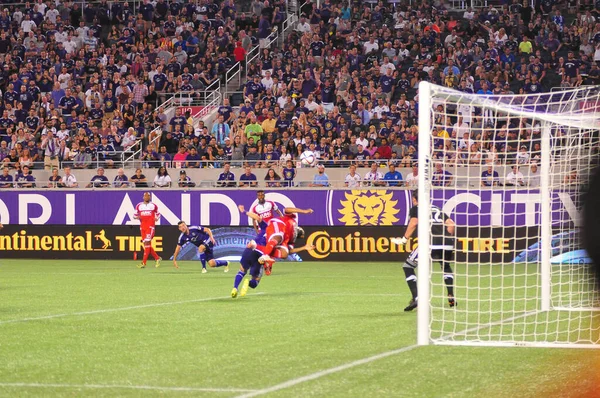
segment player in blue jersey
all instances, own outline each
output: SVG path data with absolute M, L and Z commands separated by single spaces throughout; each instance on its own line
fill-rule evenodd
M 238 294 L 238 289 L 241 282 L 244 281 L 243 285 L 239 292 L 240 296 L 245 296 L 249 288 L 255 289 L 260 282 L 264 269 L 264 264 L 272 264 L 276 261 L 268 255 L 264 255 L 261 251 L 257 250 L 257 245 L 255 241 L 250 241 L 242 254 L 240 262 L 241 266 L 239 271 L 236 275 L 233 288 L 231 294 L 232 298 L 236 298 Z M 297 253 L 301 251 L 314 249 L 314 245 L 306 245 L 302 247 L 290 249 L 290 253 Z M 250 274 L 250 279 L 244 279 L 249 270 Z
M 224 272 L 229 272 L 229 261 L 223 260 L 216 260 L 214 257 L 213 249 L 216 243 L 213 236 L 212 231 L 208 228 L 200 226 L 187 226 L 183 220 L 178 223 L 178 228 L 181 234 L 178 240 L 178 244 L 173 255 L 173 263 L 175 268 L 179 268 L 176 260 L 180 251 L 185 244 L 189 242 L 197 247 L 200 259 L 202 263 L 202 274 L 207 272 L 206 266 L 207 262 L 210 267 L 225 267 Z

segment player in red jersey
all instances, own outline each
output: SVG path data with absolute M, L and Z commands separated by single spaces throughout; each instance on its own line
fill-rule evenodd
M 137 268 L 145 268 L 149 254 L 155 259 L 155 267 L 159 267 L 162 259 L 157 254 L 152 246 L 152 242 L 155 232 L 155 224 L 160 216 L 157 205 L 151 202 L 151 196 L 149 192 L 143 194 L 143 202 L 138 203 L 135 208 L 134 219 L 140 219 L 140 228 L 143 244 L 144 242 L 144 253 L 142 262 Z
M 292 252 L 296 252 L 294 245 L 296 239 L 303 237 L 304 233 L 303 229 L 298 227 L 296 214 L 313 214 L 313 209 L 285 208 L 284 212 L 284 216 L 270 219 L 266 228 L 266 242 L 258 242 L 256 249 L 260 251 L 265 255 L 274 258 L 286 258 Z M 265 261 L 265 274 L 270 275 L 274 261 Z M 254 213 L 250 212 L 245 212 L 248 216 L 259 223 L 262 221 L 261 217 Z

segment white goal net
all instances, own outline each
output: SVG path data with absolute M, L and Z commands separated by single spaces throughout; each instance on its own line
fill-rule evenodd
M 422 83 L 419 87 L 419 219 L 429 220 L 431 205 L 441 208 L 456 224 L 453 268 L 456 308 L 448 305 L 447 288 L 438 262 L 432 260 L 430 247 L 435 238 L 429 223 L 420 221 L 418 228 L 419 256 L 418 286 L 419 290 L 419 344 L 559 346 L 600 348 L 600 300 L 590 260 L 580 244 L 581 211 L 588 182 L 598 163 L 600 118 L 600 87 L 589 87 L 532 95 L 483 95 Z

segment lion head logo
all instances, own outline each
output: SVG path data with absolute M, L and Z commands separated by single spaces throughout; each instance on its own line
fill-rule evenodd
M 399 220 L 396 216 L 400 210 L 395 207 L 399 201 L 393 199 L 393 194 L 386 191 L 378 190 L 353 190 L 345 193 L 345 200 L 340 201 L 341 208 L 338 212 L 343 216 L 338 220 L 348 226 L 365 226 L 392 225 Z

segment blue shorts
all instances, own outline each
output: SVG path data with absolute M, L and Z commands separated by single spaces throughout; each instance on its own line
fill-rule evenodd
M 206 241 L 201 243 L 198 247 L 202 246 L 206 246 L 205 247 L 204 255 L 207 262 L 214 259 L 214 251 L 213 253 L 214 244 L 210 241 Z
M 250 275 L 257 278 L 262 275 L 263 266 L 259 263 L 258 259 L 261 257 L 261 253 L 253 249 L 246 248 L 243 252 L 241 258 L 240 262 L 242 266 L 245 271 L 249 271 Z

